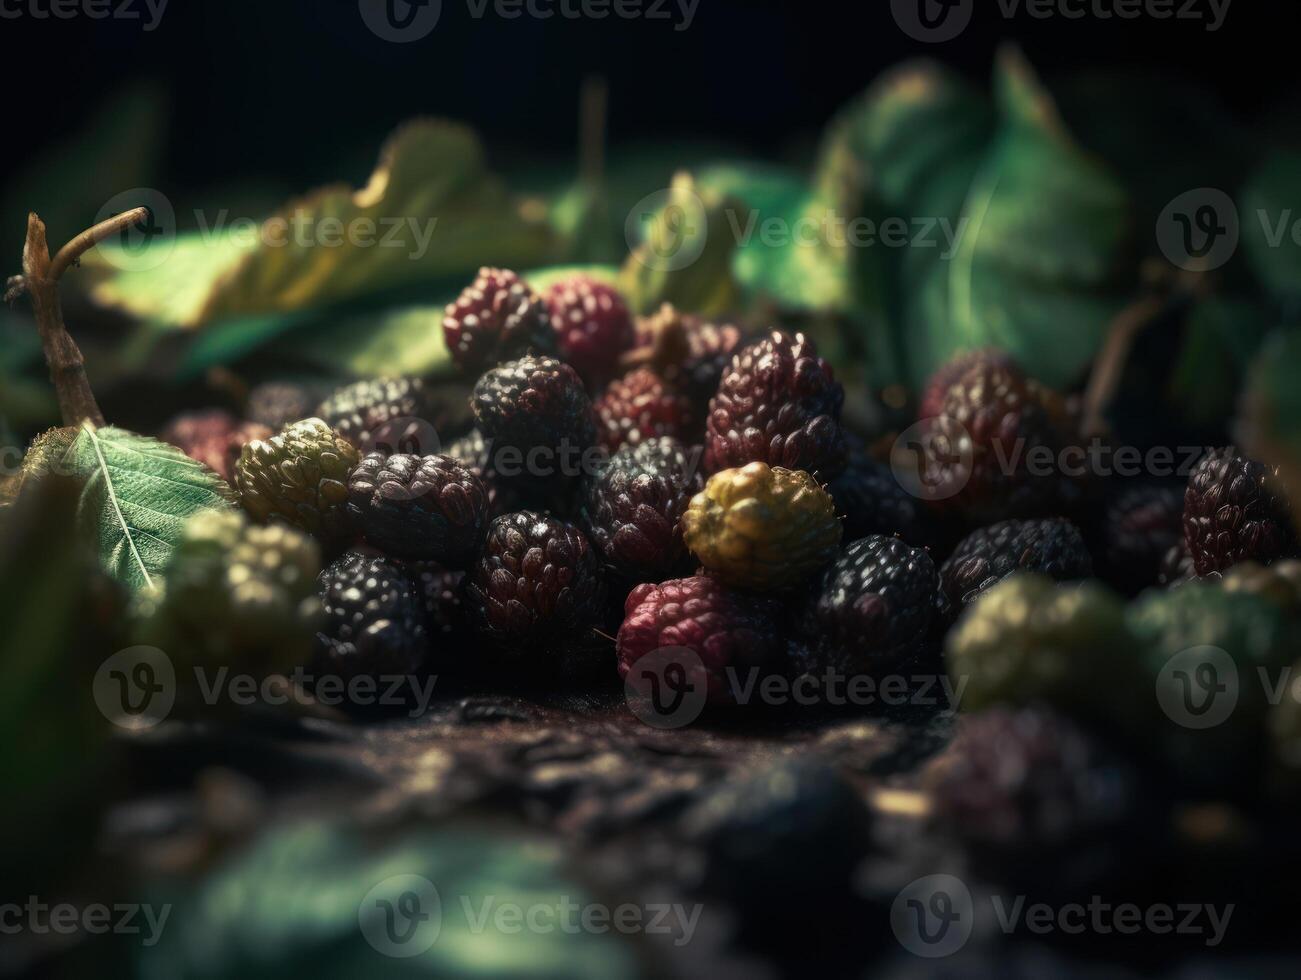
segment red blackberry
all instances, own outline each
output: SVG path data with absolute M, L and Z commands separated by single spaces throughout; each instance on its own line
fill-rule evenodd
M 556 338 L 545 301 L 512 271 L 485 267 L 481 269 L 477 279 L 461 293 L 457 300 L 446 307 L 443 325 L 445 342 L 455 364 L 470 375 L 490 368 L 503 361 L 521 357 L 531 353 L 544 354 L 556 351 Z
M 689 397 L 694 407 L 704 416 L 710 398 L 716 393 L 720 381 L 733 356 L 743 345 L 744 335 L 738 327 L 730 324 L 715 324 L 694 316 L 682 314 L 670 304 L 664 304 L 656 314 L 636 320 L 637 344 L 652 351 L 652 366 L 665 381 Z
M 314 664 L 315 673 L 344 678 L 410 675 L 421 667 L 426 655 L 427 637 L 425 610 L 414 586 L 401 567 L 392 562 L 352 552 L 344 555 L 321 573 L 319 585 L 327 622 L 317 637 L 318 652 Z
M 980 358 L 947 391 L 935 416 L 925 421 L 925 437 L 922 441 L 923 484 L 938 509 L 959 512 L 975 522 L 1045 515 L 1058 508 L 1066 483 L 1057 464 L 1068 440 L 1066 411 L 1061 401 L 1014 367 L 986 357 Z M 1042 458 L 1045 451 L 1049 454 L 1046 467 Z
M 789 336 L 776 331 L 767 338 L 745 348 L 732 359 L 710 404 L 706 440 L 706 464 L 712 473 L 758 461 L 793 470 L 806 470 L 823 480 L 834 478 L 845 466 L 846 447 L 839 423 L 844 394 L 841 385 L 835 381 L 830 365 L 818 357 L 813 343 L 800 334 Z
M 1100 531 L 1101 562 L 1104 579 L 1124 593 L 1134 595 L 1157 583 L 1164 559 L 1170 549 L 1182 542 L 1183 490 L 1177 486 L 1141 485 L 1128 488 L 1117 494 L 1106 506 Z
M 935 372 L 927 383 L 921 399 L 918 418 L 923 420 L 935 417 L 942 413 L 944 401 L 949 389 L 958 382 L 972 367 L 987 366 L 1020 372 L 1020 368 L 1012 357 L 1004 352 L 993 348 L 986 348 L 958 354 Z
M 530 653 L 538 648 L 558 652 L 569 642 L 586 640 L 582 635 L 598 622 L 603 607 L 604 587 L 599 558 L 584 534 L 569 523 L 526 510 L 494 519 L 479 557 L 470 568 L 466 582 L 466 612 L 472 624 L 499 648 Z
M 930 538 L 923 520 L 919 501 L 902 487 L 889 467 L 876 461 L 858 441 L 847 436 L 849 447 L 848 464 L 842 473 L 826 486 L 835 502 L 837 514 L 843 518 L 844 540 L 851 541 L 874 534 L 897 535 L 913 545 L 926 544 Z
M 1027 521 L 1009 520 L 977 530 L 962 540 L 940 568 L 941 607 L 948 618 L 953 619 L 968 605 L 999 582 L 1018 571 L 1038 572 L 1060 582 L 1087 578 L 1092 575 L 1092 560 L 1079 529 L 1067 520 L 1056 518 Z
M 679 522 L 692 497 L 703 488 L 703 478 L 698 469 L 698 459 L 674 439 L 664 438 L 621 449 L 596 472 L 583 479 L 581 524 L 610 567 L 624 578 L 638 582 L 665 578 L 680 566 L 686 554 Z
M 714 578 L 698 575 L 694 577 L 636 586 L 625 602 L 625 618 L 616 636 L 619 674 L 624 678 L 643 657 L 665 648 L 685 648 L 695 655 L 682 665 L 691 674 L 690 683 L 705 685 L 711 703 L 729 703 L 736 699 L 737 689 L 728 674 L 729 668 L 743 684 L 749 671 L 768 668 L 780 662 L 784 646 L 779 626 L 780 606 L 777 602 L 728 589 Z
M 425 455 L 440 452 L 439 438 L 432 417 L 432 394 L 421 379 L 400 377 L 362 380 L 337 389 L 313 413 L 364 453 L 382 449 L 390 453 L 398 451 Z
M 431 643 L 432 650 L 436 655 L 447 639 L 460 631 L 463 624 L 462 584 L 465 576 L 464 572 L 447 568 L 433 561 L 406 562 L 404 569 L 416 588 L 418 596 L 422 599 L 426 617 L 426 627 Z
M 1240 562 L 1250 560 L 1263 564 L 1297 553 L 1297 536 L 1278 470 L 1240 455 L 1233 446 L 1208 454 L 1191 472 L 1185 497 L 1183 520 L 1184 536 L 1197 573 L 1202 576 L 1222 571 Z
M 369 543 L 393 557 L 410 560 L 433 560 L 452 567 L 463 567 L 472 557 L 484 535 L 487 523 L 488 495 L 477 476 L 457 460 L 448 456 L 387 455 L 376 451 L 365 456 L 349 476 L 349 515 Z
M 1135 773 L 1068 720 L 1047 710 L 1035 708 L 1015 710 L 998 708 L 962 717 L 954 742 L 925 771 L 923 779 L 933 802 L 933 818 L 939 826 L 972 845 L 1001 852 L 1042 852 L 1080 847 L 1115 835 L 1133 816 L 1140 789 Z
M 611 453 L 626 445 L 637 445 L 647 440 L 663 437 L 689 438 L 692 426 L 692 412 L 690 400 L 674 391 L 656 374 L 648 368 L 640 368 L 610 383 L 594 405 L 600 424 L 600 440 Z
M 572 366 L 589 385 L 614 375 L 617 371 L 620 355 L 631 346 L 634 338 L 634 327 L 627 305 L 618 291 L 609 285 L 583 275 L 575 275 L 554 283 L 546 293 L 546 301 L 562 358 Z
M 822 574 L 800 619 L 802 642 L 797 653 L 797 671 L 829 666 L 845 674 L 882 676 L 920 652 L 929 633 L 935 612 L 939 579 L 933 562 L 924 550 L 913 548 L 896 538 L 875 535 L 850 543 Z
M 270 438 L 273 433 L 267 426 L 239 420 L 223 410 L 214 409 L 183 414 L 172 420 L 160 434 L 160 439 L 182 450 L 187 456 L 208 466 L 229 483 L 233 480 L 235 465 L 245 444 Z
M 474 387 L 473 408 L 481 434 L 493 444 L 493 468 L 498 475 L 518 485 L 556 482 L 557 478 L 579 476 L 584 456 L 596 440 L 593 408 L 579 377 L 570 366 L 552 357 L 528 356 L 487 371 Z

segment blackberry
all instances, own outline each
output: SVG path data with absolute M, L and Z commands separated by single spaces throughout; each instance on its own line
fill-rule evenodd
M 561 476 L 578 476 L 581 458 L 596 442 L 593 408 L 579 377 L 571 367 L 554 358 L 529 356 L 486 372 L 474 387 L 473 407 L 480 432 L 493 443 L 495 472 L 515 483 L 555 483 Z
M 1187 548 L 1186 542 L 1182 539 L 1165 552 L 1161 562 L 1156 583 L 1158 587 L 1167 589 L 1177 587 L 1197 579 L 1194 561 Z
M 422 598 L 426 620 L 426 628 L 435 652 L 449 638 L 459 633 L 463 625 L 463 581 L 466 574 L 462 571 L 449 569 L 433 561 L 406 562 L 404 569 L 416 588 L 417 594 Z
M 694 316 L 682 314 L 670 304 L 664 304 L 655 314 L 636 320 L 637 343 L 651 352 L 652 366 L 658 375 L 677 390 L 688 396 L 694 409 L 703 417 L 724 373 L 736 352 L 743 346 L 744 335 L 738 327 L 728 324 L 715 324 Z
M 1126 594 L 1133 595 L 1157 583 L 1165 556 L 1182 538 L 1183 491 L 1177 487 L 1158 485 L 1143 485 L 1123 490 L 1108 503 L 1103 516 L 1100 536 L 1101 564 L 1106 580 Z
M 317 409 L 316 414 L 363 453 L 384 449 L 390 452 L 404 452 L 425 455 L 441 451 L 436 425 L 431 421 L 433 402 L 432 394 L 421 379 L 400 377 L 358 381 L 336 390 Z
M 742 468 L 717 472 L 691 502 L 682 519 L 685 543 L 710 573 L 731 586 L 762 591 L 779 591 L 796 586 L 834 558 L 842 536 L 832 499 L 807 472 L 773 468 L 758 461 Z
M 270 438 L 272 430 L 263 425 L 242 421 L 222 410 L 214 409 L 183 414 L 172 420 L 160 434 L 160 439 L 180 449 L 189 457 L 203 463 L 213 470 L 225 481 L 232 482 L 234 469 L 244 445 L 254 440 Z
M 255 440 L 244 447 L 236 467 L 235 482 L 245 509 L 262 523 L 278 517 L 311 533 L 329 544 L 339 543 L 349 538 L 351 529 L 346 513 L 348 475 L 358 461 L 357 450 L 320 419 L 313 418 L 294 423 L 267 440 Z
M 647 440 L 665 437 L 688 439 L 693 427 L 691 401 L 670 389 L 661 378 L 648 368 L 640 368 L 610 383 L 594 404 L 599 421 L 601 443 L 612 453 L 627 445 L 635 446 Z
M 377 451 L 364 457 L 349 477 L 349 514 L 368 542 L 395 558 L 411 560 L 433 560 L 452 567 L 465 567 L 485 534 L 489 498 L 480 480 L 465 466 L 450 456 L 385 455 Z
M 479 632 L 501 649 L 511 648 L 516 652 L 560 652 L 566 644 L 587 639 L 582 635 L 600 620 L 604 599 L 604 585 L 599 559 L 585 535 L 575 526 L 539 513 L 524 511 L 497 518 L 490 526 L 483 548 L 467 574 L 465 602 L 468 617 Z
M 943 410 L 944 401 L 950 388 L 959 382 L 966 373 L 973 368 L 983 366 L 1020 372 L 1020 367 L 1012 357 L 1004 352 L 993 348 L 984 348 L 959 354 L 934 372 L 927 382 L 920 402 L 918 418 L 923 420 L 937 417 Z
M 583 478 L 581 524 L 611 569 L 627 579 L 636 582 L 663 579 L 680 566 L 686 553 L 679 522 L 692 497 L 703 487 L 703 479 L 687 449 L 674 439 L 662 438 L 620 450 L 596 472 Z
M 317 654 L 313 666 L 316 673 L 349 680 L 359 677 L 377 678 L 409 675 L 421 669 L 426 656 L 428 635 L 424 605 L 412 581 L 397 563 L 353 552 L 344 555 L 329 566 L 320 576 L 319 589 L 325 612 L 325 625 L 317 636 Z
M 792 337 L 775 331 L 770 337 L 742 349 L 731 361 L 710 404 L 706 438 L 706 466 L 713 472 L 757 461 L 794 470 L 806 470 L 825 480 L 833 478 L 845 467 L 846 447 L 839 423 L 844 393 L 827 362 L 818 357 L 813 343 L 799 333 Z
M 444 339 L 453 361 L 463 371 L 472 375 L 486 370 L 503 361 L 519 358 L 529 354 L 550 354 L 557 350 L 556 336 L 546 302 L 512 271 L 485 267 L 481 269 L 476 280 L 461 293 L 457 300 L 446 307 L 443 323 Z
M 843 518 L 844 538 L 851 541 L 874 534 L 897 535 L 913 545 L 927 544 L 931 536 L 926 527 L 918 500 L 901 486 L 889 467 L 876 461 L 856 439 L 849 439 L 848 464 L 843 472 L 825 487 L 834 500 L 837 513 Z
M 1072 485 L 1054 466 L 1047 472 L 1035 470 L 1045 451 L 1054 463 L 1071 440 L 1065 409 L 1059 399 L 1012 366 L 982 357 L 948 388 L 936 415 L 923 422 L 921 483 L 935 507 L 942 512 L 957 512 L 974 521 L 991 522 L 1007 518 L 1043 516 L 1058 510 Z
M 763 670 L 777 665 L 783 653 L 783 642 L 779 623 L 781 612 L 780 603 L 731 590 L 710 576 L 698 576 L 636 586 L 625 602 L 625 617 L 618 632 L 616 647 L 620 677 L 625 677 L 642 658 L 664 648 L 685 648 L 695 655 L 682 665 L 691 672 L 690 683 L 704 685 L 711 703 L 729 703 L 736 700 L 737 690 L 728 678 L 729 667 L 742 680 L 751 669 Z
M 1041 573 L 1057 581 L 1068 581 L 1087 578 L 1092 575 L 1092 561 L 1080 531 L 1068 520 L 1057 518 L 1037 520 L 1009 520 L 977 530 L 962 540 L 941 567 L 941 607 L 945 616 L 950 620 L 997 583 L 1018 571 Z
M 633 321 L 623 297 L 611 286 L 584 275 L 574 275 L 554 283 L 546 293 L 546 301 L 561 356 L 590 385 L 615 374 L 621 354 L 632 345 L 634 334 Z
M 1090 847 L 1120 840 L 1133 822 L 1141 786 L 1136 771 L 1064 717 L 1043 708 L 997 709 L 961 717 L 954 741 L 923 773 L 922 782 L 932 801 L 932 819 L 938 827 L 979 851 L 1044 859 L 1061 858 L 1063 868 L 1096 858 Z
M 257 385 L 250 392 L 246 402 L 245 415 L 249 420 L 277 431 L 290 424 L 313 416 L 317 407 L 325 393 L 319 385 L 286 381 L 272 381 Z
M 1075 716 L 1133 730 L 1150 711 L 1150 688 L 1145 684 L 1137 643 L 1126 622 L 1120 597 L 1095 582 L 1063 586 L 1042 575 L 1021 573 L 1002 581 L 972 605 L 946 639 L 946 658 L 956 690 L 965 684 L 961 708 L 968 712 L 1001 705 L 1026 706 L 1041 702 Z
M 1185 538 L 1197 573 L 1203 576 L 1224 570 L 1241 561 L 1253 560 L 1265 565 L 1281 557 L 1293 556 L 1297 550 L 1297 538 L 1289 507 L 1285 498 L 1278 469 L 1242 456 L 1233 447 L 1209 453 L 1191 472 L 1185 497 L 1183 522 Z
M 823 573 L 801 615 L 800 629 L 813 663 L 797 664 L 797 668 L 832 667 L 843 674 L 883 676 L 920 652 L 931 630 L 939 579 L 933 561 L 924 550 L 913 548 L 898 539 L 875 535 L 850 543 Z
M 165 573 L 165 596 L 147 627 L 149 640 L 165 650 L 184 651 L 200 664 L 265 675 L 303 666 L 309 657 L 321 610 L 315 583 L 321 568 L 320 549 L 312 539 L 287 525 L 253 526 L 239 510 L 206 510 L 187 519 Z

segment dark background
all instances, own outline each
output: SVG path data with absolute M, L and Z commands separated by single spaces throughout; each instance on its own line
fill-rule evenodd
M 261 177 L 274 186 L 303 190 L 325 181 L 365 179 L 381 141 L 399 121 L 417 114 L 444 115 L 467 121 L 485 136 L 494 168 L 517 171 L 537 159 L 572 162 L 577 136 L 578 91 L 585 75 L 602 74 L 610 85 L 610 135 L 613 146 L 664 140 L 720 140 L 745 153 L 791 159 L 807 156 L 827 118 L 887 66 L 915 55 L 931 55 L 984 80 L 1000 40 L 1016 39 L 1045 76 L 1091 67 L 1144 68 L 1210 87 L 1244 119 L 1281 99 L 1295 83 L 1295 32 L 1279 5 L 1235 1 L 1220 32 L 1208 33 L 1201 22 L 1138 20 L 1003 19 L 995 0 L 979 0 L 972 25 L 959 40 L 938 46 L 915 43 L 896 27 L 887 0 L 858 3 L 796 3 L 773 0 L 700 0 L 691 29 L 675 32 L 673 22 L 609 19 L 602 21 L 473 19 L 464 0 L 445 0 L 440 24 L 426 40 L 405 45 L 385 43 L 365 29 L 354 0 L 171 0 L 157 30 L 146 34 L 138 21 L 0 19 L 0 62 L 9 138 L 0 176 L 6 178 L 38 151 L 84 126 L 103 100 L 130 80 L 155 80 L 170 92 L 170 122 L 162 152 L 167 187 L 176 193 Z M 8 10 L 48 5 L 49 0 L 3 0 Z

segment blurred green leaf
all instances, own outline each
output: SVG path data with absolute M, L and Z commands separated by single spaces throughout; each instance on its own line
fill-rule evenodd
M 1263 347 L 1248 376 L 1242 409 L 1240 439 L 1249 455 L 1281 467 L 1295 507 L 1301 507 L 1301 388 L 1295 381 L 1301 374 L 1301 329 L 1293 327 L 1273 334 Z
M 1213 429 L 1233 414 L 1244 377 L 1269 328 L 1270 314 L 1261 304 L 1238 298 L 1211 297 L 1198 304 L 1189 314 L 1184 342 L 1174 366 L 1167 395 L 1170 403 L 1178 409 L 1188 421 L 1207 429 Z
M 1297 236 L 1301 226 L 1301 151 L 1290 150 L 1273 152 L 1249 178 L 1242 194 L 1242 241 L 1248 259 L 1257 278 L 1269 293 L 1279 301 L 1295 303 L 1301 300 L 1301 239 Z

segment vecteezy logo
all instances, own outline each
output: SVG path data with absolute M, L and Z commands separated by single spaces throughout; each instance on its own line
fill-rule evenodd
M 1158 220 L 1157 234 L 1158 244 L 1165 256 L 1176 266 L 1189 271 L 1209 271 L 1222 267 L 1235 255 L 1240 239 L 1240 222 L 1238 210 L 1232 198 L 1224 192 L 1213 188 L 1202 188 L 1181 194 L 1164 209 Z
M 1213 646 L 1196 646 L 1181 651 L 1170 658 L 1158 674 L 1156 690 L 1158 701 L 1166 715 L 1177 724 L 1190 729 L 1201 730 L 1215 727 L 1227 720 L 1236 707 L 1240 691 L 1239 671 L 1232 657 L 1224 649 Z
M 950 874 L 935 874 L 912 881 L 896 896 L 891 908 L 891 926 L 897 939 L 904 948 L 915 955 L 927 958 L 947 957 L 960 950 L 970 938 L 974 922 L 974 908 L 970 892 L 964 882 Z
M 436 26 L 441 15 L 442 0 L 360 0 L 360 13 L 368 28 L 383 40 L 395 43 L 408 43 L 420 40 L 429 35 Z
M 100 711 L 113 724 L 132 730 L 149 729 L 168 716 L 174 704 L 176 691 L 175 672 L 171 661 L 163 651 L 151 646 L 135 646 L 120 651 L 107 658 L 97 671 L 93 684 L 93 697 Z
M 434 884 L 426 878 L 412 874 L 390 876 L 371 888 L 359 905 L 358 918 L 361 931 L 370 945 L 384 955 L 396 958 L 406 958 L 420 955 L 432 947 L 441 930 L 442 914 L 440 896 Z
M 177 224 L 174 210 L 169 199 L 160 192 L 151 188 L 136 188 L 116 194 L 97 212 L 96 223 L 135 208 L 144 207 L 149 212 L 145 218 L 109 237 L 95 247 L 96 254 L 111 264 L 126 271 L 146 271 L 156 268 L 169 258 L 174 248 Z
M 701 715 L 708 697 L 708 683 L 703 663 L 694 650 L 684 647 L 662 647 L 648 653 L 631 665 L 625 678 L 625 698 L 630 709 L 637 718 L 649 726 L 662 729 L 676 729 L 692 723 Z
M 972 18 L 975 0 L 891 0 L 892 11 L 897 24 L 904 33 L 915 40 L 925 43 L 943 43 L 957 38 L 968 26 Z
M 364 455 L 372 452 L 381 451 L 387 455 L 404 454 L 420 456 L 436 455 L 441 453 L 441 441 L 435 427 L 426 420 L 414 417 L 397 417 L 380 424 L 363 435 L 361 448 Z
M 951 498 L 963 490 L 970 478 L 973 460 L 973 444 L 965 428 L 954 420 L 947 421 L 942 428 L 933 424 L 933 420 L 923 419 L 902 431 L 891 446 L 890 465 L 897 483 L 909 494 L 920 500 L 937 501 Z
M 682 189 L 667 189 L 652 193 L 641 200 L 630 211 L 625 223 L 625 235 L 630 251 L 642 265 L 657 271 L 674 271 L 689 267 L 701 256 L 708 239 L 707 218 L 703 202 L 694 192 Z

